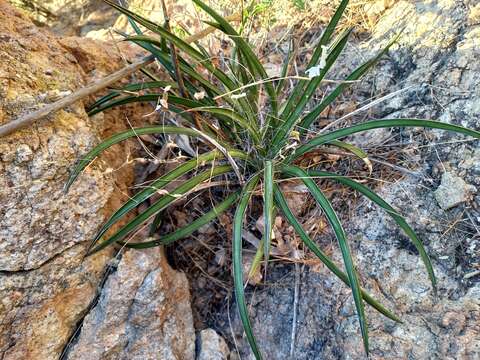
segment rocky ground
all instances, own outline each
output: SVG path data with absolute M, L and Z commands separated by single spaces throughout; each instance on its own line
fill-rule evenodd
M 372 292 L 400 314 L 404 323 L 396 324 L 368 309 L 371 332 L 371 358 L 426 359 L 477 359 L 480 355 L 480 282 L 479 273 L 480 247 L 479 144 L 458 136 L 437 131 L 378 131 L 372 136 L 353 138 L 357 143 L 374 151 L 400 143 L 395 151 L 405 153 L 411 160 L 403 164 L 415 170 L 415 175 L 405 175 L 401 180 L 377 186 L 382 196 L 403 214 L 425 242 L 439 280 L 439 294 L 434 296 L 422 263 L 409 242 L 385 213 L 365 200 L 359 200 L 349 212 L 347 232 L 350 236 L 363 284 Z M 339 73 L 343 73 L 381 47 L 394 32 L 405 28 L 399 43 L 371 76 L 357 88 L 356 95 L 368 99 L 374 94 L 385 94 L 410 87 L 408 91 L 360 116 L 358 120 L 375 117 L 415 117 L 437 119 L 451 123 L 478 128 L 480 115 L 479 97 L 480 69 L 476 60 L 480 55 L 480 6 L 475 1 L 442 1 L 416 2 L 399 1 L 383 13 L 368 42 L 352 46 L 349 51 L 350 58 L 343 60 Z M 324 268 L 317 273 L 306 267 L 298 270 L 301 276 L 294 353 L 294 359 L 360 359 L 364 357 L 350 293 Z M 291 340 L 295 281 L 293 266 L 282 270 L 271 280 L 275 285 L 251 292 L 251 315 L 264 352 L 272 358 L 289 358 Z M 241 337 L 241 330 L 236 312 L 231 310 L 239 352 L 249 359 L 247 347 Z M 338 250 L 334 247 L 333 256 L 341 262 Z
M 84 247 L 101 222 L 122 200 L 135 178 L 131 166 L 120 167 L 132 148 L 124 147 L 89 170 L 66 197 L 60 192 L 72 162 L 100 139 L 127 125 L 123 110 L 88 120 L 82 103 L 74 105 L 47 122 L 0 139 L 0 259 L 0 359 L 144 359 L 220 359 L 251 356 L 244 339 L 234 303 L 219 307 L 208 324 L 216 329 L 194 328 L 195 302 L 192 315 L 190 287 L 184 274 L 172 270 L 161 252 L 128 252 L 118 261 L 110 261 L 112 254 L 106 252 L 82 262 Z M 363 285 L 403 318 L 404 324 L 397 324 L 368 309 L 372 358 L 429 359 L 478 359 L 480 355 L 480 149 L 478 142 L 438 131 L 393 130 L 352 138 L 380 160 L 401 159 L 402 170 L 375 163 L 374 179 L 367 180 L 404 215 L 425 242 L 439 280 L 439 293 L 434 297 L 424 268 L 415 251 L 387 214 L 361 198 L 343 198 L 344 192 L 336 189 L 331 193 L 344 218 Z M 376 70 L 331 109 L 328 116 L 335 117 L 392 91 L 406 89 L 397 96 L 349 119 L 353 122 L 382 117 L 413 117 L 430 118 L 476 128 L 480 127 L 480 63 L 480 5 L 475 1 L 434 0 L 421 2 L 399 1 L 373 1 L 367 25 L 359 29 L 332 77 L 340 78 L 379 49 L 397 32 L 404 28 L 403 35 Z M 266 358 L 273 359 L 293 359 L 361 359 L 365 357 L 349 290 L 321 266 L 286 264 L 270 270 L 267 283 L 248 289 L 253 327 Z M 82 38 L 58 38 L 41 29 L 0 0 L 0 53 L 3 60 L 0 66 L 0 124 L 122 66 L 123 60 L 117 47 Z M 96 1 L 76 2 L 72 6 L 85 8 L 84 21 L 68 20 L 78 25 L 69 35 L 87 35 L 109 40 L 108 25 L 126 26 L 125 20 L 99 9 Z M 264 59 L 273 70 L 279 66 L 282 48 L 260 28 L 254 35 L 256 43 L 274 51 Z M 341 257 L 328 230 L 321 232 L 317 239 L 339 263 Z M 309 28 L 302 39 L 307 41 L 321 30 L 318 23 L 306 16 Z M 44 8 L 59 15 L 62 2 L 46 1 Z M 281 40 L 292 23 L 277 23 L 276 34 Z M 54 20 L 48 25 L 65 34 L 66 25 Z M 126 111 L 130 121 L 144 121 L 131 109 Z M 317 215 L 312 209 L 303 213 L 306 222 Z M 135 56 L 135 50 L 122 48 L 122 55 Z M 155 10 L 150 15 L 158 16 L 158 2 L 148 2 Z M 174 14 L 182 14 L 181 2 L 176 3 Z M 110 174 L 106 167 L 122 170 Z

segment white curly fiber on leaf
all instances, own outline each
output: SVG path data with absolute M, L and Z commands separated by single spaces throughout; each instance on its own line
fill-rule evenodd
M 328 46 L 324 45 L 321 45 L 322 50 L 320 60 L 319 59 L 319 64 L 310 68 L 308 68 L 305 72 L 309 78 L 313 78 L 320 75 L 321 70 L 325 68 L 326 66 L 326 61 L 328 54 L 327 49 L 328 51 Z

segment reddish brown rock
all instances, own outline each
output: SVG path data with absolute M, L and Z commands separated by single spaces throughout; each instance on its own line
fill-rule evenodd
M 0 139 L 0 358 L 5 360 L 22 359 L 43 360 L 58 359 L 78 325 L 89 310 L 112 254 L 111 249 L 83 260 L 86 246 L 104 219 L 125 200 L 133 177 L 131 166 L 122 166 L 128 154 L 134 150 L 135 143 L 118 145 L 84 171 L 67 195 L 62 192 L 70 168 L 79 157 L 108 135 L 129 126 L 125 119 L 127 114 L 131 123 L 141 120 L 141 113 L 135 117 L 132 110 L 119 110 L 90 119 L 86 114 L 83 103 L 79 102 L 28 127 Z M 59 40 L 47 31 L 38 28 L 4 1 L 0 0 L 0 101 L 0 124 L 5 123 L 55 100 L 123 66 L 124 60 L 116 47 L 89 40 L 74 38 Z M 160 285 L 174 281 L 176 294 L 185 293 L 182 321 L 186 323 L 178 337 L 193 327 L 189 321 L 188 288 L 179 275 L 169 269 L 167 264 L 157 256 L 151 263 L 151 272 L 157 277 L 151 288 L 167 304 L 170 298 Z M 191 348 L 190 338 L 185 337 L 183 342 L 176 341 L 178 351 Z M 176 320 L 169 319 L 173 324 L 169 329 L 170 335 L 175 332 Z M 129 49 L 122 48 L 123 56 L 133 56 Z M 137 252 L 128 255 L 134 265 Z M 120 169 L 111 173 L 107 168 Z M 127 263 L 120 268 L 129 268 Z

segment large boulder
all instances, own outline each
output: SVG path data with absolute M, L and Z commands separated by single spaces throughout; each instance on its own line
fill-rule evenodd
M 170 269 L 160 254 L 150 257 L 147 265 L 142 263 L 146 256 L 138 252 L 129 253 L 120 261 L 118 273 L 110 262 L 113 250 L 109 249 L 84 259 L 86 247 L 100 225 L 128 196 L 128 187 L 133 181 L 132 165 L 125 161 L 135 146 L 124 145 L 118 146 L 86 169 L 66 195 L 63 189 L 69 170 L 76 160 L 103 138 L 119 130 L 135 124 L 143 112 L 141 108 L 126 113 L 118 111 L 105 116 L 88 117 L 81 101 L 28 127 L 0 139 L 0 358 L 7 360 L 18 359 L 53 360 L 68 352 L 79 334 L 80 340 L 71 356 L 81 352 L 85 337 L 95 331 L 86 325 L 84 330 L 80 330 L 84 317 L 92 310 L 97 315 L 101 310 L 95 307 L 97 295 L 101 293 L 98 307 L 104 304 L 103 299 L 109 299 L 112 285 L 123 286 L 123 276 L 134 273 L 141 264 L 145 272 L 135 274 L 140 282 L 131 285 L 132 292 L 122 292 L 122 302 L 130 304 L 153 295 L 157 302 L 148 315 L 155 319 L 156 329 L 166 329 L 150 333 L 148 341 L 161 345 L 167 360 L 171 351 L 180 359 L 194 358 L 192 347 L 194 343 L 188 285 L 184 277 Z M 123 48 L 120 55 L 118 48 L 93 41 L 74 38 L 60 40 L 47 31 L 40 29 L 4 1 L 0 0 L 0 116 L 0 124 L 5 123 L 55 100 L 124 65 L 123 55 L 130 57 L 129 49 Z M 118 341 L 118 354 L 108 353 L 117 359 L 125 341 L 132 344 L 139 341 L 138 334 L 127 331 L 122 339 L 109 339 L 110 343 Z M 129 312 L 131 328 L 147 309 L 138 306 Z M 157 358 L 157 349 L 144 348 L 141 358 Z M 102 326 L 104 332 L 114 331 L 115 323 L 106 321 Z

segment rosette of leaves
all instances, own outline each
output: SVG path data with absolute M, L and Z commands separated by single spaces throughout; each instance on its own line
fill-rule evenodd
M 125 35 L 125 40 L 136 44 L 149 52 L 171 77 L 171 81 L 160 81 L 149 71 L 143 70 L 150 80 L 131 84 L 112 92 L 96 101 L 89 109 L 90 115 L 124 104 L 135 102 L 154 102 L 183 118 L 183 124 L 162 124 L 131 129 L 117 134 L 102 142 L 78 161 L 66 185 L 67 190 L 86 166 L 110 146 L 126 140 L 148 134 L 169 134 L 186 136 L 208 145 L 212 150 L 197 155 L 155 180 L 147 187 L 135 194 L 109 218 L 92 241 L 88 254 L 94 253 L 116 242 L 130 248 L 141 249 L 170 244 L 191 234 L 230 208 L 235 207 L 232 250 L 233 273 L 236 301 L 247 339 L 256 358 L 262 358 L 250 324 L 244 293 L 244 280 L 242 270 L 242 232 L 246 211 L 253 193 L 260 194 L 263 199 L 264 233 L 256 258 L 269 260 L 274 212 L 280 211 L 307 247 L 343 282 L 351 288 L 366 353 L 369 349 L 368 329 L 364 308 L 365 302 L 390 319 L 399 322 L 399 318 L 361 288 L 347 237 L 340 221 L 328 198 L 313 179 L 321 177 L 352 188 L 385 210 L 395 221 L 412 242 L 422 259 L 434 290 L 436 281 L 431 262 L 420 239 L 399 213 L 376 193 L 353 179 L 318 169 L 305 169 L 297 164 L 303 156 L 321 147 L 330 146 L 339 147 L 364 159 L 368 157 L 360 148 L 340 140 L 350 135 L 381 128 L 404 127 L 416 127 L 442 129 L 480 138 L 480 132 L 458 126 L 437 121 L 405 118 L 373 120 L 320 133 L 312 137 L 307 134 L 321 114 L 352 82 L 359 79 L 378 62 L 394 42 L 390 43 L 374 57 L 357 68 L 342 82 L 310 110 L 306 111 L 307 105 L 344 49 L 352 29 L 338 30 L 340 20 L 349 1 L 342 0 L 325 29 L 306 68 L 316 68 L 315 77 L 298 79 L 292 91 L 285 95 L 285 79 L 292 54 L 291 50 L 284 64 L 281 77 L 269 78 L 261 62 L 246 39 L 232 25 L 214 10 L 199 0 L 192 1 L 211 18 L 207 23 L 229 37 L 233 45 L 231 59 L 219 66 L 198 42 L 191 44 L 171 32 L 167 24 L 157 24 L 109 0 L 104 1 L 127 16 L 137 34 Z M 228 174 L 233 183 L 224 189 L 228 196 L 203 215 L 187 225 L 152 241 L 130 242 L 133 233 L 153 219 L 154 230 L 160 213 L 179 198 L 185 197 L 206 181 Z M 343 265 L 336 264 L 310 237 L 290 209 L 277 182 L 286 179 L 300 179 L 306 186 L 325 216 L 337 240 L 343 259 Z M 156 193 L 161 197 L 112 234 L 105 236 L 111 227 Z M 175 185 L 173 190 L 161 191 L 168 185 Z M 184 181 L 193 170 L 195 175 Z

